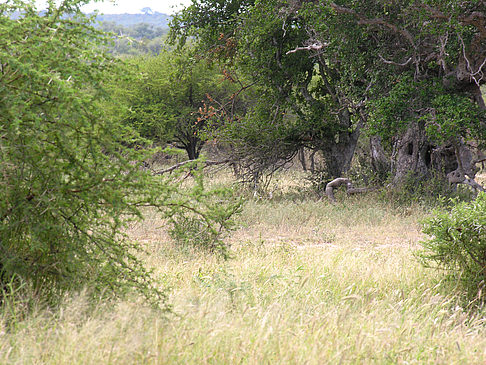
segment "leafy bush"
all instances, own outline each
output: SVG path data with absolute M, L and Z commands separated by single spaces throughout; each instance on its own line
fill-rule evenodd
M 431 237 L 422 243 L 424 250 L 420 251 L 419 256 L 423 264 L 428 267 L 435 267 L 445 269 L 449 277 L 459 282 L 469 298 L 477 297 L 483 301 L 486 296 L 483 292 L 483 288 L 486 281 L 486 193 L 480 193 L 475 201 L 467 203 L 453 200 L 449 212 L 436 212 L 435 216 L 425 221 L 423 232 Z
M 216 191 L 208 192 L 200 181 L 193 190 L 182 190 L 183 181 L 173 176 L 156 176 L 140 167 L 150 154 L 143 150 L 129 147 L 141 142 L 136 134 L 107 112 L 105 105 L 113 102 L 107 98 L 106 81 L 115 78 L 124 79 L 126 72 L 123 63 L 109 56 L 100 47 L 108 41 L 106 35 L 91 25 L 92 19 L 81 13 L 80 6 L 88 1 L 82 0 L 65 0 L 57 7 L 53 1 L 45 12 L 38 12 L 33 2 L 19 1 L 0 3 L 0 43 L 1 74 L 0 83 L 0 300 L 10 292 L 5 290 L 10 284 L 14 289 L 25 285 L 40 297 L 56 299 L 65 292 L 89 287 L 93 293 L 121 295 L 135 289 L 153 302 L 163 304 L 164 295 L 140 259 L 141 245 L 127 237 L 127 227 L 134 221 L 142 221 L 145 207 L 156 209 L 161 217 L 189 215 L 210 227 L 219 227 L 219 213 L 224 207 L 224 195 Z M 206 199 L 213 200 L 215 196 L 222 198 L 219 207 L 208 205 L 204 211 L 198 208 Z
M 242 200 L 236 196 L 231 188 L 216 188 L 209 190 L 205 188 L 203 177 L 200 170 L 196 169 L 194 164 L 189 164 L 186 168 L 190 170 L 194 180 L 191 187 L 177 192 L 177 198 L 173 200 L 175 201 L 174 209 L 167 211 L 166 215 L 171 225 L 169 233 L 174 240 L 180 245 L 203 249 L 220 255 L 225 259 L 229 258 L 229 246 L 225 243 L 223 234 L 234 228 L 234 222 L 232 218 L 241 211 Z M 185 170 L 181 170 L 177 172 L 180 173 Z

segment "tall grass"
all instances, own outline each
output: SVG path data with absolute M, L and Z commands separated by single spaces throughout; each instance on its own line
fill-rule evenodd
M 272 199 L 249 200 L 239 220 L 239 229 L 228 238 L 232 245 L 233 258 L 226 261 L 202 251 L 181 249 L 170 242 L 164 233 L 157 230 L 164 223 L 149 219 L 131 230 L 132 237 L 145 243 L 150 253 L 146 259 L 165 288 L 169 288 L 173 313 L 166 314 L 146 307 L 136 299 L 124 302 L 91 304 L 83 294 L 67 297 L 61 308 L 53 312 L 41 308 L 29 316 L 11 321 L 9 313 L 4 313 L 0 325 L 0 363 L 93 364 L 103 363 L 122 364 L 229 364 L 418 363 L 477 364 L 486 362 L 485 310 L 467 312 L 461 305 L 452 283 L 442 282 L 440 273 L 424 269 L 414 260 L 413 253 L 421 236 L 417 220 L 426 213 L 416 205 L 403 210 L 372 195 L 342 199 L 337 205 L 306 196 L 278 182 Z

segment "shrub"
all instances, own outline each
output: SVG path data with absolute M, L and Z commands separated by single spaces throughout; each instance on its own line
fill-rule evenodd
M 458 280 L 460 285 L 464 290 L 469 298 L 477 297 L 483 301 L 486 296 L 482 289 L 486 279 L 486 193 L 480 193 L 476 200 L 468 203 L 451 200 L 451 205 L 449 211 L 436 212 L 435 216 L 426 220 L 422 231 L 431 237 L 421 242 L 425 250 L 419 251 L 419 257 L 425 266 L 445 269 L 450 279 Z
M 205 189 L 202 171 L 193 166 L 187 165 L 193 178 L 192 187 L 180 190 L 174 196 L 174 209 L 167 210 L 165 214 L 171 225 L 169 232 L 171 237 L 180 245 L 202 249 L 220 255 L 225 259 L 229 258 L 229 246 L 223 239 L 223 234 L 234 228 L 233 216 L 241 211 L 242 200 L 235 195 L 231 188 L 214 188 L 210 190 Z
M 156 304 L 164 303 L 165 296 L 139 257 L 143 247 L 126 236 L 127 228 L 134 221 L 142 220 L 146 206 L 156 209 L 161 217 L 190 215 L 210 227 L 221 227 L 218 220 L 225 205 L 224 198 L 218 191 L 208 192 L 200 182 L 195 189 L 186 191 L 176 173 L 169 176 L 156 176 L 140 167 L 150 154 L 142 149 L 130 148 L 142 143 L 136 134 L 107 112 L 106 105 L 119 108 L 107 95 L 106 84 L 109 79 L 129 77 L 123 64 L 103 51 L 109 39 L 97 28 L 92 26 L 93 19 L 83 14 L 79 9 L 88 0 L 65 0 L 58 6 L 51 0 L 45 12 L 38 12 L 33 1 L 0 2 L 0 50 L 2 74 L 0 82 L 0 300 L 5 299 L 12 291 L 25 285 L 40 297 L 56 299 L 65 292 L 82 290 L 87 287 L 97 296 L 107 294 L 120 295 L 135 289 Z M 216 196 L 222 199 L 218 209 L 198 209 L 207 200 L 213 200 Z

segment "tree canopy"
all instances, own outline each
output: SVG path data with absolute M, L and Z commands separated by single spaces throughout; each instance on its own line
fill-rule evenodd
M 173 38 L 183 40 L 190 36 L 196 37 L 203 51 L 243 71 L 261 86 L 274 102 L 267 106 L 274 110 L 291 112 L 295 117 L 292 123 L 299 126 L 295 146 L 304 145 L 321 150 L 330 176 L 339 176 L 349 169 L 358 138 L 364 128 L 374 134 L 380 134 L 394 157 L 394 173 L 397 181 L 409 172 L 426 175 L 433 170 L 445 172 L 451 181 L 474 179 L 476 158 L 472 150 L 484 139 L 484 103 L 480 90 L 486 58 L 482 23 L 486 12 L 483 2 L 473 0 L 459 3 L 451 1 L 417 1 L 405 2 L 376 0 L 363 2 L 345 1 L 231 1 L 196 0 L 173 21 Z M 270 112 L 266 123 L 275 123 Z
M 150 139 L 159 144 L 171 143 L 177 148 L 185 150 L 190 160 L 197 159 L 205 142 L 203 134 L 206 124 L 206 120 L 201 113 L 213 99 L 222 101 L 230 99 L 235 87 L 227 80 L 223 76 L 218 68 L 214 65 L 194 54 L 188 46 L 178 51 L 164 51 L 155 57 L 141 57 L 130 60 L 130 64 L 140 76 L 136 81 L 127 83 L 117 91 L 123 102 L 127 104 L 128 112 L 120 116 L 127 124 L 133 126 L 145 137 Z

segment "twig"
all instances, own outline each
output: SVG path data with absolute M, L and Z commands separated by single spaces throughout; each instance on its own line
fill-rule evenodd
M 181 167 L 191 163 L 194 163 L 198 160 L 186 160 L 188 161 L 181 162 L 175 165 L 163 170 L 154 172 L 153 175 L 161 175 L 167 173 L 169 173 Z M 224 159 L 226 160 L 218 161 L 210 161 L 212 160 L 203 161 L 201 162 L 205 165 L 204 167 L 219 165 L 231 162 L 231 160 L 229 159 Z

